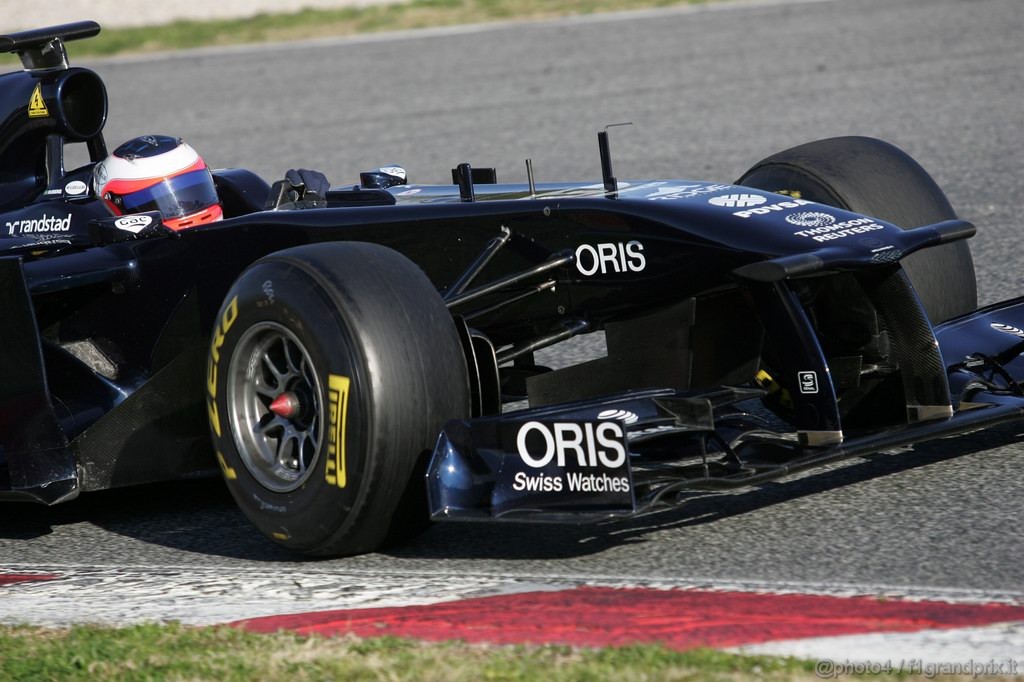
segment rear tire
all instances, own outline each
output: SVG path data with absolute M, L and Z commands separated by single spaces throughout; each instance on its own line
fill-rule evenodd
M 905 229 L 956 218 L 956 213 L 939 187 L 921 166 L 899 148 L 880 140 L 863 137 L 839 137 L 811 142 L 775 154 L 756 164 L 739 179 L 736 184 L 789 195 L 882 219 Z M 972 256 L 968 245 L 964 240 L 910 254 L 902 263 L 932 323 L 936 324 L 973 311 L 977 308 L 977 288 Z
M 468 374 L 453 320 L 434 287 L 418 267 L 399 253 L 378 245 L 359 243 L 323 243 L 284 250 L 255 262 L 235 281 L 218 315 L 210 349 L 207 395 L 213 441 L 229 489 L 247 517 L 267 536 L 286 547 L 312 555 L 333 556 L 371 552 L 391 538 L 410 535 L 428 525 L 425 505 L 410 517 L 408 511 L 424 482 L 415 479 L 444 422 L 469 415 Z

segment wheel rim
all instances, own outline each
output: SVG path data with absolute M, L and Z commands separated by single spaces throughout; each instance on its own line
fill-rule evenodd
M 324 416 L 320 382 L 308 352 L 300 340 L 284 326 L 273 322 L 262 322 L 251 327 L 243 334 L 233 354 L 228 368 L 227 399 L 230 425 L 237 450 L 246 469 L 262 486 L 276 493 L 285 493 L 297 489 L 308 479 L 315 467 L 321 443 Z

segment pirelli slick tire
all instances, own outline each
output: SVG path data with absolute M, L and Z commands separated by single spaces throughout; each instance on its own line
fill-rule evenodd
M 956 214 L 941 189 L 921 166 L 899 148 L 880 140 L 863 137 L 838 137 L 807 143 L 775 154 L 757 163 L 738 180 L 736 184 L 790 195 L 879 218 L 906 229 L 955 218 Z M 967 242 L 960 241 L 911 254 L 901 262 L 934 325 L 977 309 L 977 287 L 972 256 Z
M 208 359 L 207 403 L 215 452 L 230 491 L 245 514 L 264 534 L 286 547 L 312 555 L 335 556 L 367 552 L 426 525 L 426 504 L 412 509 L 425 495 L 421 469 L 446 420 L 468 417 L 470 403 L 467 370 L 454 323 L 431 282 L 417 266 L 394 250 L 366 243 L 323 243 L 284 250 L 255 262 L 235 281 L 217 316 Z

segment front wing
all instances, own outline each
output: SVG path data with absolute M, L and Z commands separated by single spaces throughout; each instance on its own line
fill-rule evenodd
M 802 446 L 795 435 L 772 428 L 772 419 L 753 414 L 760 391 L 749 389 L 724 389 L 690 394 L 667 389 L 630 392 L 604 399 L 514 412 L 506 415 L 448 422 L 440 435 L 426 476 L 431 515 L 434 520 L 510 520 L 515 521 L 590 522 L 638 515 L 681 503 L 680 493 L 697 490 L 714 491 L 754 485 L 847 458 L 988 427 L 1024 417 L 1024 399 L 995 395 L 996 401 L 965 403 L 949 418 L 902 425 L 844 440 L 841 444 L 823 447 Z

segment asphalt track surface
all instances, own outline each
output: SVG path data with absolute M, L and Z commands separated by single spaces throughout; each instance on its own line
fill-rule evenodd
M 501 179 L 524 182 L 523 158 L 532 157 L 538 180 L 600 178 L 595 132 L 609 122 L 634 121 L 634 126 L 613 131 L 615 170 L 622 179 L 669 177 L 732 181 L 756 160 L 788 146 L 824 136 L 860 134 L 884 138 L 907 150 L 934 175 L 962 216 L 979 224 L 973 244 L 983 304 L 1024 294 L 1019 261 L 1024 149 L 1024 17 L 1018 0 L 843 0 L 650 13 L 405 36 L 104 61 L 90 64 L 107 80 L 111 101 L 110 142 L 152 132 L 183 135 L 215 166 L 247 166 L 271 179 L 296 166 L 323 169 L 336 184 L 356 180 L 358 171 L 396 162 L 408 168 L 413 181 L 440 182 L 459 161 L 496 166 Z M 270 544 L 248 525 L 217 481 L 193 482 L 95 494 L 55 508 L 11 504 L 0 510 L 0 565 L 200 567 L 280 576 L 283 582 L 306 571 L 366 574 L 431 574 L 453 582 L 480 575 L 701 581 L 810 582 L 1014 592 L 1024 590 L 1024 497 L 1021 493 L 1021 427 L 1010 427 L 860 459 L 830 470 L 725 496 L 697 496 L 681 509 L 614 526 L 437 525 L 413 543 L 378 554 L 309 564 Z M 557 364 L 593 351 L 585 342 L 547 356 Z

